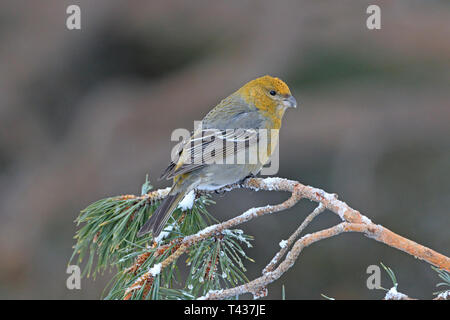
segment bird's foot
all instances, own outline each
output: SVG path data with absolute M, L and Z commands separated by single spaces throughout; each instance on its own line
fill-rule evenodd
M 250 174 L 240 181 L 238 183 L 239 187 L 243 188 L 244 186 L 245 188 L 245 182 L 249 179 L 257 177 L 255 176 L 257 175 L 250 173 L 252 174 Z

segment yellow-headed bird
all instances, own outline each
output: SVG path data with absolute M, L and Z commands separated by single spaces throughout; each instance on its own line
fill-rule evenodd
M 154 238 L 158 236 L 172 213 L 187 194 L 195 189 L 200 190 L 216 190 L 226 185 L 235 183 L 258 173 L 269 159 L 275 147 L 271 143 L 274 137 L 270 132 L 275 132 L 277 141 L 283 115 L 288 107 L 297 107 L 297 103 L 288 86 L 280 79 L 266 75 L 248 82 L 238 90 L 223 100 L 203 118 L 201 128 L 197 129 L 188 141 L 184 141 L 176 160 L 172 162 L 163 174 L 161 178 L 173 179 L 173 185 L 168 195 L 150 218 L 139 231 L 138 237 L 152 231 Z M 269 133 L 267 152 L 260 152 L 257 161 L 235 161 L 239 156 L 249 151 L 255 144 L 261 141 L 260 129 L 266 129 Z

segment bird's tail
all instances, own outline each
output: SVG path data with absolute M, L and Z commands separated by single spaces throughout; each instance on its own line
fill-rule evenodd
M 177 207 L 179 202 L 183 199 L 186 193 L 184 192 L 180 192 L 172 195 L 170 193 L 151 216 L 149 220 L 145 223 L 139 231 L 137 236 L 140 237 L 152 231 L 153 237 L 157 237 L 160 233 L 173 212 Z

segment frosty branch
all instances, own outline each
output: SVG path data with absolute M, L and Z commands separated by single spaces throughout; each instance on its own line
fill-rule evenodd
M 246 293 L 251 293 L 258 297 L 263 296 L 267 293 L 266 286 L 281 277 L 294 264 L 302 250 L 315 242 L 347 232 L 361 233 L 370 238 L 402 251 L 446 271 L 450 271 L 450 259 L 442 254 L 399 235 L 380 225 L 374 224 L 370 219 L 348 206 L 345 202 L 338 200 L 336 194 L 330 194 L 320 189 L 304 185 L 296 181 L 279 178 L 249 178 L 241 184 L 236 184 L 225 187 L 221 191 L 229 191 L 240 187 L 255 190 L 282 191 L 292 193 L 286 201 L 276 205 L 270 205 L 250 209 L 238 216 L 224 222 L 212 225 L 194 234 L 177 239 L 163 246 L 154 245 L 158 250 L 159 255 L 170 249 L 170 253 L 156 268 L 152 268 L 137 279 L 126 291 L 124 298 L 129 299 L 134 291 L 139 289 L 146 284 L 151 284 L 156 274 L 174 262 L 181 255 L 192 246 L 208 238 L 220 235 L 225 231 L 238 225 L 264 215 L 279 212 L 292 207 L 299 201 L 304 198 L 318 203 L 318 207 L 310 214 L 293 234 L 281 245 L 281 249 L 264 269 L 261 277 L 229 289 L 210 291 L 201 299 L 222 299 Z M 310 222 L 326 208 L 339 216 L 344 221 L 330 228 L 306 235 L 298 239 L 301 233 Z M 168 189 L 161 189 L 136 198 L 145 199 L 162 199 L 167 195 Z M 146 258 L 144 253 L 137 258 L 135 264 L 130 270 L 136 270 Z M 280 261 L 285 255 L 285 259 Z

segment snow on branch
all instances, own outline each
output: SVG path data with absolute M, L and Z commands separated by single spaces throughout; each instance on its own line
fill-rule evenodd
M 318 203 L 318 207 L 309 215 L 292 235 L 280 245 L 281 249 L 263 270 L 262 276 L 242 285 L 232 288 L 215 291 L 211 291 L 200 299 L 223 299 L 246 293 L 251 293 L 257 298 L 267 294 L 266 286 L 281 277 L 288 269 L 292 267 L 303 249 L 318 241 L 333 237 L 346 232 L 354 232 L 361 233 L 372 239 L 383 243 L 389 246 L 403 251 L 443 270 L 450 271 L 450 258 L 435 251 L 399 235 L 380 225 L 374 223 L 368 218 L 338 199 L 336 194 L 331 194 L 317 188 L 304 185 L 297 181 L 274 177 L 276 178 L 250 178 L 239 184 L 234 184 L 223 188 L 219 191 L 226 192 L 238 188 L 245 188 L 255 190 L 282 191 L 291 193 L 290 197 L 282 203 L 249 209 L 243 213 L 227 221 L 212 225 L 196 233 L 177 240 L 176 250 L 163 261 L 158 268 L 158 272 L 171 264 L 191 246 L 205 239 L 219 234 L 228 229 L 261 216 L 278 212 L 291 208 L 302 199 L 308 199 Z M 327 208 L 341 218 L 342 222 L 330 228 L 305 235 L 299 239 L 300 234 L 311 221 Z M 145 282 L 152 282 L 154 270 L 149 270 L 127 289 L 124 299 L 130 298 L 133 291 L 141 287 Z M 150 192 L 140 198 L 161 199 L 167 195 L 167 188 Z M 143 257 L 139 257 L 136 263 L 142 263 Z M 280 260 L 285 256 L 284 261 Z M 160 249 L 164 250 L 163 245 Z

